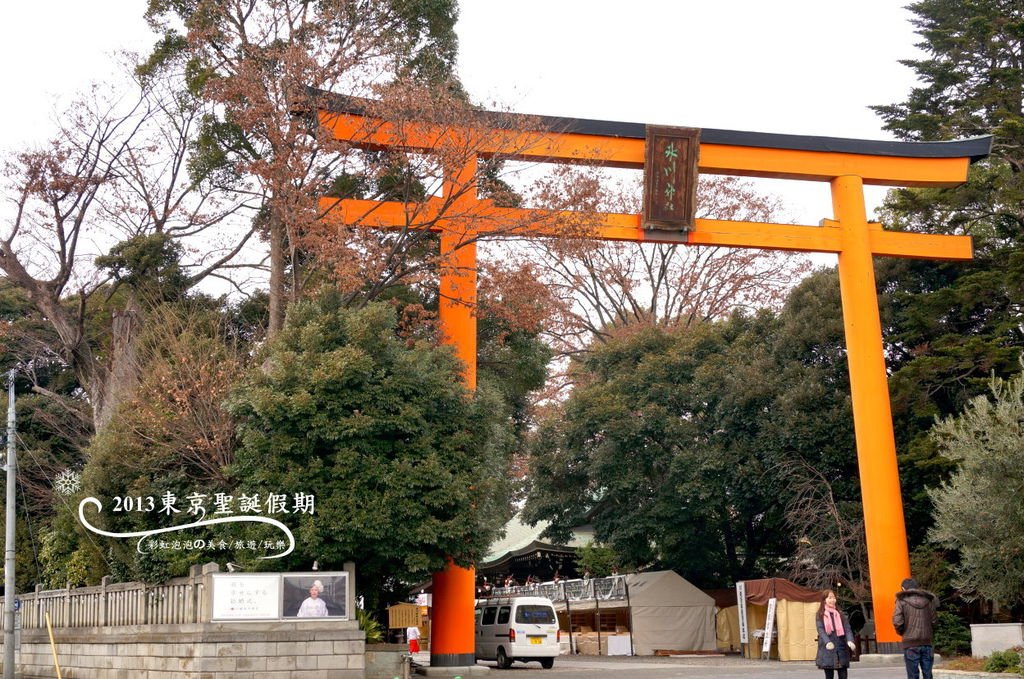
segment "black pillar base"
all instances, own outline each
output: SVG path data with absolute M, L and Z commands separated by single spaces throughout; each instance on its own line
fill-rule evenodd
M 475 655 L 471 653 L 467 654 L 431 654 L 430 659 L 430 667 L 464 667 L 476 665 Z

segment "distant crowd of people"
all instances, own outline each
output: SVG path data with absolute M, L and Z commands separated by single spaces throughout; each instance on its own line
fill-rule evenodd
M 510 588 L 522 585 L 528 586 L 540 584 L 546 582 L 561 583 L 564 579 L 559 571 L 555 570 L 550 579 L 546 580 L 534 574 L 528 574 L 521 584 L 514 575 L 510 574 L 500 576 L 495 580 L 490 580 L 487 576 L 483 576 L 477 583 L 476 590 L 478 596 L 489 596 L 495 588 Z M 592 579 L 589 570 L 584 570 L 580 578 L 586 581 Z M 608 576 L 619 576 L 619 567 L 612 567 Z

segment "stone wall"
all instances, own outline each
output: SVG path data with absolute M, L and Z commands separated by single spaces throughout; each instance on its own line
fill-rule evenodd
M 996 651 L 1004 651 L 1014 647 L 1024 645 L 1024 623 L 995 623 L 993 624 L 970 624 L 972 640 L 972 656 L 978 658 L 987 657 Z
M 366 649 L 365 672 L 365 679 L 392 679 L 396 677 L 407 679 L 411 674 L 411 667 L 406 659 L 410 657 L 407 646 L 403 644 L 367 644 Z
M 188 625 L 152 625 L 141 627 L 69 628 L 53 630 L 63 676 L 78 679 L 365 679 L 365 636 L 355 621 L 321 621 L 277 622 L 192 623 Z M 19 676 L 25 679 L 50 679 L 56 677 L 47 630 L 21 630 L 17 659 Z

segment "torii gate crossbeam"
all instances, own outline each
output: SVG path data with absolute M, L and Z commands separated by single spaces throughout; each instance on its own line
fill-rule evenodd
M 952 142 L 906 143 L 703 129 L 701 133 L 698 168 L 704 173 L 830 182 L 834 215 L 817 226 L 697 219 L 693 231 L 682 232 L 642 229 L 640 214 L 586 214 L 596 239 L 758 248 L 837 253 L 877 641 L 892 642 L 900 640 L 890 622 L 895 592 L 910 571 L 873 264 L 876 255 L 965 261 L 973 256 L 970 237 L 891 232 L 866 219 L 863 185 L 928 187 L 956 185 L 966 180 L 968 165 L 990 153 L 991 136 Z M 492 157 L 643 169 L 646 126 L 634 123 L 521 116 L 522 126 L 508 126 L 508 115 L 492 136 L 480 137 L 461 167 L 450 168 L 442 197 L 428 198 L 417 221 L 441 233 L 441 253 L 447 264 L 441 272 L 441 324 L 446 339 L 464 363 L 467 387 L 476 388 L 476 236 L 490 232 L 527 236 L 556 234 L 559 219 L 580 219 L 580 215 L 497 206 L 473 192 L 457 189 L 474 183 L 478 159 Z M 318 118 L 337 138 L 365 148 L 435 152 L 451 139 L 471 136 L 428 122 L 400 126 L 370 115 L 358 100 L 328 94 Z M 474 570 L 452 566 L 435 576 L 431 665 L 451 667 L 474 664 L 473 602 Z M 405 203 L 322 199 L 327 221 L 378 228 L 410 227 L 410 216 Z

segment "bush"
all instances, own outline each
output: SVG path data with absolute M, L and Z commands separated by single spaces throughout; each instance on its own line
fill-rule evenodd
M 371 614 L 360 608 L 356 608 L 356 616 L 360 629 L 366 634 L 365 643 L 383 643 L 384 639 L 383 628 L 380 622 L 375 619 Z
M 986 661 L 983 670 L 987 672 L 1001 673 L 1004 672 L 1020 672 L 1021 664 L 1021 656 L 1016 650 L 1008 650 L 1006 651 L 995 651 Z
M 969 627 L 960 617 L 950 612 L 940 611 L 934 627 L 934 646 L 939 653 L 944 656 L 957 656 L 970 654 L 971 649 L 971 635 Z

